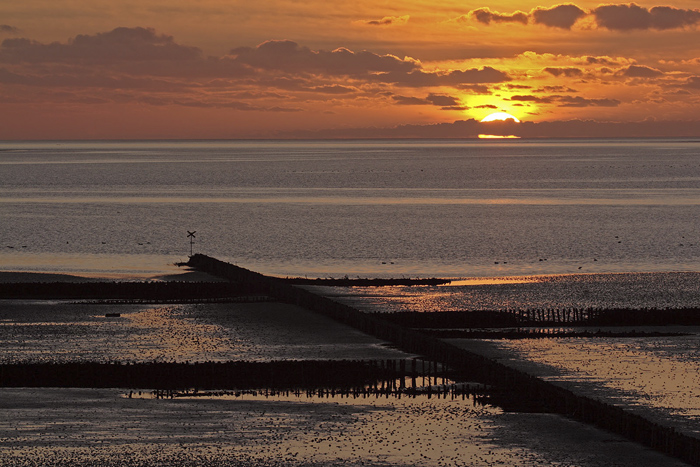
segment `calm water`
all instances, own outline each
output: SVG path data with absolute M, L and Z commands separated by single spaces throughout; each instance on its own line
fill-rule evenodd
M 592 272 L 700 271 L 700 141 L 660 140 L 496 142 L 412 141 L 360 142 L 160 142 L 0 143 L 0 269 L 7 270 L 76 272 L 96 274 L 165 272 L 189 254 L 187 230 L 197 230 L 194 249 L 265 273 L 310 276 L 430 276 L 475 277 Z

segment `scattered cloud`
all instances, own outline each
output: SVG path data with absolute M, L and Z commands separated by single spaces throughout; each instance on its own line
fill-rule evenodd
M 438 106 L 447 107 L 453 107 L 461 105 L 458 99 L 451 96 L 446 95 L 432 94 L 432 93 L 427 96 L 427 100 L 434 105 Z
M 582 69 L 574 67 L 547 67 L 542 70 L 556 77 L 564 77 L 575 78 L 584 76 L 584 71 Z
M 456 108 L 463 109 L 458 99 L 451 96 L 430 93 L 427 97 L 423 98 L 407 96 L 395 95 L 391 96 L 395 103 L 399 105 L 432 105 L 440 107 L 444 109 L 455 110 Z
M 537 104 L 553 104 L 560 107 L 616 107 L 620 105 L 621 101 L 614 99 L 605 98 L 599 99 L 595 99 L 584 98 L 580 96 L 555 95 L 545 96 L 522 95 L 515 95 L 510 98 L 511 101 L 532 103 Z
M 589 14 L 584 10 L 573 4 L 560 4 L 550 8 L 540 7 L 534 8 L 528 13 L 521 11 L 517 11 L 513 13 L 506 13 L 496 12 L 487 7 L 484 7 L 472 10 L 467 14 L 456 18 L 459 23 L 470 19 L 487 25 L 494 23 L 520 23 L 526 25 L 529 23 L 538 24 L 550 27 L 565 29 L 569 29 L 580 19 Z
M 348 76 L 365 79 L 369 81 L 395 84 L 413 87 L 454 86 L 505 82 L 512 79 L 504 72 L 488 66 L 463 70 L 451 70 L 447 71 L 437 70 L 425 71 L 418 60 L 408 57 L 402 59 L 393 55 L 379 55 L 368 51 L 354 52 L 346 48 L 339 48 L 332 51 L 314 51 L 306 47 L 302 47 L 293 41 L 284 40 L 265 42 L 256 47 L 246 47 L 231 50 L 230 57 L 235 63 L 263 70 L 274 70 L 292 73 L 321 73 L 331 76 Z
M 197 108 L 228 108 L 236 110 L 278 112 L 299 111 L 299 107 L 288 107 L 278 102 L 304 102 L 306 106 L 331 97 L 335 102 L 357 100 L 384 99 L 382 93 L 396 93 L 395 88 L 425 89 L 425 98 L 408 97 L 397 94 L 392 97 L 392 103 L 407 105 L 427 105 L 448 109 L 464 108 L 459 99 L 444 92 L 444 88 L 470 89 L 477 93 L 488 92 L 488 84 L 510 82 L 508 74 L 489 66 L 461 69 L 424 68 L 421 62 L 413 58 L 363 51 L 356 52 L 342 46 L 333 50 L 314 50 L 289 40 L 270 40 L 253 47 L 238 47 L 221 56 L 205 56 L 200 49 L 179 43 L 171 36 L 157 33 L 154 29 L 120 27 L 108 32 L 77 36 L 65 42 L 43 43 L 26 38 L 7 38 L 0 45 L 0 84 L 20 89 L 38 88 L 71 90 L 62 98 L 84 103 L 93 102 L 134 102 L 161 106 L 172 105 Z
M 554 86 L 544 86 L 540 88 L 533 90 L 533 92 L 540 93 L 574 93 L 579 92 L 573 89 L 566 86 L 556 85 Z
M 492 11 L 487 7 L 483 7 L 469 12 L 468 15 L 460 17 L 462 20 L 466 20 L 467 18 L 471 18 L 479 22 L 487 25 L 493 22 L 496 23 L 517 23 L 528 24 L 528 15 L 521 11 L 510 14 L 504 14 Z
M 196 60 L 202 57 L 200 49 L 176 44 L 172 36 L 156 34 L 154 30 L 149 28 L 130 28 L 120 27 L 109 32 L 92 35 L 79 35 L 64 45 L 58 42 L 44 44 L 24 38 L 5 39 L 0 50 L 0 62 L 11 63 L 25 62 L 42 63 L 62 62 L 107 63 L 118 61 L 145 61 L 164 60 L 169 61 Z
M 428 72 L 421 70 L 412 71 L 408 73 L 400 72 L 393 72 L 374 75 L 374 79 L 378 81 L 399 85 L 414 87 L 425 87 L 448 86 L 457 87 L 465 85 L 481 84 L 486 83 L 499 83 L 512 80 L 507 73 L 498 70 L 492 67 L 487 66 L 479 69 L 475 68 L 464 70 L 453 70 L 446 72 Z
M 528 102 L 542 104 L 549 104 L 553 102 L 555 96 L 550 96 L 544 97 L 529 95 L 514 95 L 508 100 L 519 102 Z
M 687 10 L 666 6 L 657 6 L 650 9 L 632 3 L 628 4 L 617 4 L 601 5 L 590 12 L 595 18 L 597 25 L 612 30 L 625 31 L 639 29 L 656 29 L 660 30 L 682 28 L 700 23 L 700 10 Z
M 324 94 L 344 94 L 353 93 L 357 92 L 357 89 L 353 87 L 338 85 L 324 85 L 320 86 L 316 86 L 309 89 L 310 91 L 323 93 Z
M 487 85 L 475 84 L 460 84 L 455 86 L 455 88 L 465 91 L 469 91 L 474 94 L 484 95 L 492 93 L 490 89 Z
M 332 51 L 315 51 L 289 40 L 274 40 L 265 42 L 255 47 L 243 47 L 230 50 L 230 57 L 237 63 L 261 69 L 294 72 L 321 72 L 332 75 L 350 75 L 365 74 L 371 72 L 408 72 L 422 68 L 417 60 L 410 58 L 401 59 L 392 55 L 380 55 L 365 51 L 356 53 L 346 48 L 339 48 Z
M 16 34 L 20 33 L 20 32 L 19 28 L 4 24 L 0 24 L 0 33 L 11 34 Z
M 556 5 L 550 8 L 540 7 L 534 8 L 528 13 L 517 11 L 513 13 L 503 13 L 491 11 L 488 7 L 478 8 L 456 19 L 458 21 L 474 20 L 483 24 L 514 22 L 525 24 L 533 24 L 569 30 L 579 21 L 588 17 L 594 19 L 594 27 L 617 31 L 643 30 L 650 29 L 665 30 L 683 28 L 700 24 L 700 9 L 682 9 L 669 6 L 656 6 L 649 9 L 633 3 L 625 4 L 603 4 L 591 10 L 586 10 L 574 4 L 569 3 Z
M 514 90 L 531 89 L 532 87 L 533 86 L 518 84 L 508 83 L 503 86 L 503 87 L 507 89 Z
M 700 89 L 700 76 L 691 76 L 693 77 L 689 77 L 683 86 L 683 87 L 693 89 Z
M 410 15 L 405 15 L 401 16 L 386 16 L 378 20 L 367 20 L 355 22 L 360 24 L 374 26 L 392 26 L 403 25 L 407 24 L 410 19 Z
M 683 60 L 679 63 L 686 65 L 690 65 L 695 66 L 700 65 L 700 57 L 698 57 L 691 59 L 687 60 Z M 671 61 L 670 61 L 667 63 L 675 63 Z M 665 63 L 665 61 L 661 61 L 661 63 Z
M 616 107 L 620 105 L 621 101 L 617 99 L 604 98 L 600 99 L 590 99 L 579 96 L 555 96 L 558 98 L 559 106 L 564 107 Z
M 645 66 L 637 65 L 632 65 L 620 71 L 622 75 L 626 77 L 637 78 L 653 78 L 658 77 L 664 75 L 664 73 L 657 69 Z
M 667 95 L 676 96 L 688 96 L 692 95 L 692 92 L 687 90 L 688 89 L 680 89 L 675 91 L 667 93 Z M 700 80 L 698 80 L 698 87 L 700 90 Z
M 535 24 L 542 24 L 546 26 L 564 29 L 570 29 L 580 19 L 587 15 L 585 11 L 573 4 L 557 5 L 551 8 L 545 8 L 539 7 L 531 11 L 530 16 Z
M 629 60 L 621 57 L 597 56 L 584 56 L 583 59 L 586 64 L 594 65 L 617 66 L 622 64 L 629 63 Z
M 395 95 L 391 97 L 397 105 L 429 105 L 431 104 L 427 99 L 415 97 L 407 96 Z

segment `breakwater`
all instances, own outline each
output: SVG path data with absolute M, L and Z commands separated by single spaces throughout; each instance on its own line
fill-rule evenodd
M 184 363 L 170 362 L 112 362 L 22 363 L 0 364 L 0 387 L 73 387 L 102 388 L 117 387 L 133 389 L 182 390 L 192 389 L 201 390 L 227 389 L 232 390 L 259 389 L 263 388 L 312 390 L 319 388 L 331 388 L 336 392 L 349 391 L 391 392 L 396 391 L 417 392 L 424 388 L 453 381 L 462 375 L 448 374 L 447 369 L 440 367 L 434 362 L 413 359 L 407 360 L 319 360 L 256 362 L 241 361 Z
M 482 404 L 497 403 L 488 386 L 471 383 L 456 383 L 463 377 L 433 362 L 419 359 L 388 360 L 318 360 L 255 362 L 242 361 L 185 363 L 163 362 L 133 363 L 112 362 L 24 363 L 0 364 L 0 387 L 42 387 L 121 388 L 133 391 L 151 391 L 156 398 L 194 396 L 290 393 L 318 397 L 415 397 L 422 396 L 444 398 L 469 397 Z
M 476 381 L 493 386 L 498 395 L 499 404 L 510 410 L 544 411 L 561 414 L 599 427 L 624 436 L 631 440 L 678 458 L 693 465 L 700 466 L 700 440 L 688 434 L 650 421 L 630 411 L 593 398 L 577 394 L 566 388 L 540 379 L 477 354 L 465 350 L 416 330 L 388 321 L 379 316 L 365 314 L 351 307 L 314 294 L 307 290 L 261 274 L 202 255 L 193 255 L 190 260 L 189 265 L 214 275 L 247 285 L 257 293 L 274 297 L 282 302 L 295 304 L 332 318 L 387 341 L 408 352 L 426 356 L 447 368 L 453 368 Z

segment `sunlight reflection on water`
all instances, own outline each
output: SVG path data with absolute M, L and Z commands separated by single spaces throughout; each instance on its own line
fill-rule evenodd
M 495 280 L 475 278 L 463 283 L 440 286 L 384 287 L 380 288 L 357 287 L 349 288 L 318 288 L 320 293 L 325 294 L 369 312 L 380 312 L 419 311 L 428 312 L 482 310 L 601 308 L 689 308 L 700 307 L 700 273 L 588 274 L 505 278 Z
M 511 284 L 528 283 L 537 282 L 537 278 L 525 277 L 517 278 L 519 277 L 501 278 L 496 277 L 494 278 L 473 278 L 452 280 L 449 283 L 437 285 L 440 287 L 452 287 L 461 286 L 482 285 Z

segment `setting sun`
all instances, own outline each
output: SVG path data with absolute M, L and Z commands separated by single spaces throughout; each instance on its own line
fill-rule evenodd
M 487 116 L 480 121 L 483 122 L 500 121 L 513 120 L 519 124 L 520 120 L 514 116 L 508 113 L 504 112 L 496 112 Z

